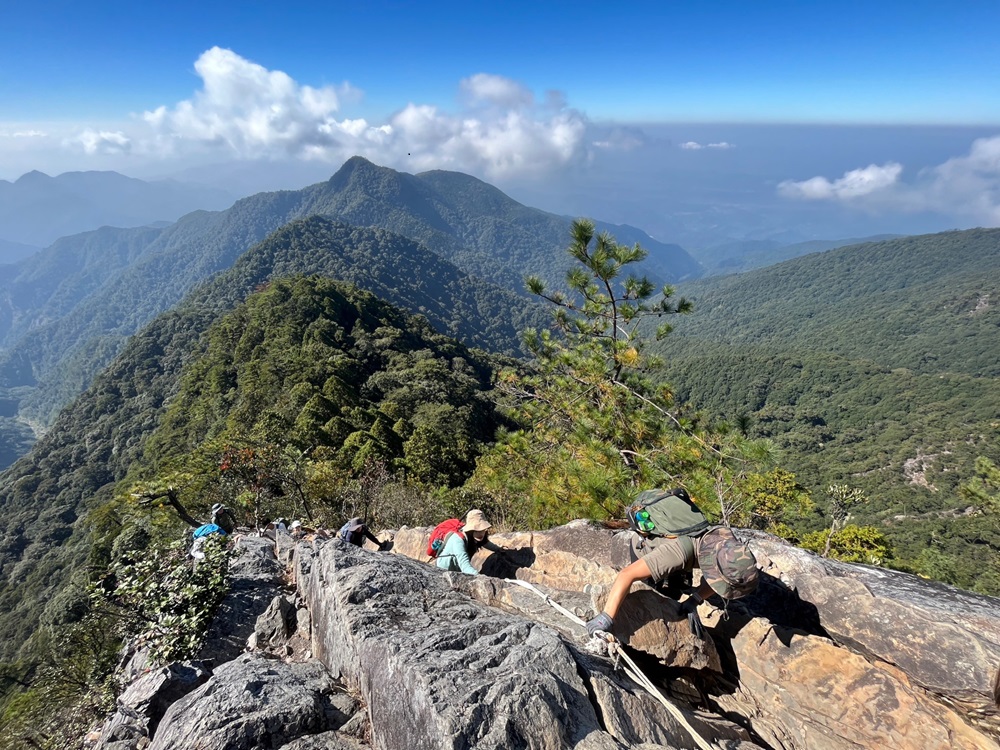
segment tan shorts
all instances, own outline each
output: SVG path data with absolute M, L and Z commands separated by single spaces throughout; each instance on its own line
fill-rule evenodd
M 654 584 L 665 581 L 670 574 L 680 570 L 690 570 L 699 565 L 697 555 L 699 539 L 683 536 L 668 538 L 664 537 L 644 538 L 637 534 L 633 534 L 632 549 L 636 559 L 641 558 L 648 564 Z

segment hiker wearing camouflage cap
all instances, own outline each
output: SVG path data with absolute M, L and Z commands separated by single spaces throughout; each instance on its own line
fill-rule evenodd
M 725 599 L 737 599 L 756 590 L 759 574 L 756 560 L 751 550 L 726 527 L 712 527 L 684 489 L 679 488 L 671 490 L 648 490 L 640 494 L 626 513 L 634 533 L 632 549 L 637 559 L 618 573 L 607 598 L 603 611 L 587 623 L 587 629 L 593 635 L 598 632 L 611 632 L 618 609 L 636 580 L 651 579 L 656 586 L 664 584 L 675 575 L 699 567 L 703 576 L 699 587 L 680 604 L 680 612 L 686 615 L 693 633 L 700 638 L 704 635 L 696 606 L 716 593 Z

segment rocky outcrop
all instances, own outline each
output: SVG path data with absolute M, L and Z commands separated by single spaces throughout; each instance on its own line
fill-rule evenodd
M 503 534 L 495 536 L 493 540 L 509 549 L 499 555 L 483 550 L 478 552 L 474 561 L 488 576 L 502 578 L 514 578 L 540 587 L 546 591 L 559 591 L 560 601 L 566 600 L 568 591 L 589 592 L 587 607 L 577 606 L 577 614 L 586 620 L 602 608 L 606 592 L 614 580 L 618 569 L 628 562 L 628 545 L 624 537 L 584 521 L 577 521 L 545 532 Z M 678 668 L 721 670 L 719 658 L 713 641 L 697 639 L 690 632 L 686 617 L 678 612 L 676 601 L 663 596 L 640 583 L 635 595 L 626 599 L 617 616 L 615 634 L 629 646 L 655 657 L 663 664 Z M 404 529 L 393 533 L 393 552 L 426 561 L 426 547 L 431 529 Z M 506 591 L 502 596 L 524 599 L 517 591 Z
M 782 585 L 768 587 L 765 596 L 754 600 L 754 612 L 764 617 L 772 609 L 788 609 L 790 597 L 815 609 L 815 615 L 824 633 L 836 642 L 870 661 L 895 666 L 910 682 L 959 712 L 971 723 L 1000 738 L 1000 601 L 899 572 L 870 566 L 852 565 L 827 560 L 759 533 L 750 542 L 765 569 Z
M 722 660 L 720 676 L 701 666 L 697 685 L 719 712 L 738 717 L 771 747 L 989 748 L 998 747 L 997 683 L 1000 666 L 1000 602 L 897 572 L 825 560 L 767 535 L 754 533 L 748 539 L 766 573 L 757 594 L 729 605 L 725 614 L 703 604 L 700 611 Z M 619 568 L 630 562 L 628 535 L 577 522 L 547 533 L 494 535 L 494 542 L 519 549 L 501 556 L 480 552 L 475 561 L 484 570 L 527 581 L 556 581 L 565 593 L 549 590 L 555 599 L 579 603 L 579 592 L 590 591 L 594 611 L 600 607 L 603 590 Z M 624 642 L 678 668 L 695 666 L 681 655 L 664 657 L 661 643 L 675 633 L 678 644 L 685 638 L 674 610 L 658 594 L 638 584 L 626 604 L 648 603 L 644 612 L 622 608 L 615 629 Z M 394 551 L 408 554 L 426 542 L 428 529 L 403 529 L 394 533 Z M 664 634 L 646 639 L 637 637 L 630 620 L 663 618 Z M 511 608 L 505 597 L 486 592 L 483 599 Z M 510 557 L 516 563 L 492 561 L 495 557 Z M 532 565 L 516 565 L 519 558 L 532 559 Z M 578 533 L 585 543 L 566 539 Z
M 102 750 L 114 748 L 130 748 L 146 742 L 155 733 L 162 718 L 172 704 L 211 678 L 211 671 L 203 664 L 196 662 L 170 664 L 165 667 L 141 672 L 116 701 L 116 709 L 108 719 L 97 737 L 94 747 Z
M 263 537 L 245 535 L 239 538 L 239 552 L 230 563 L 230 589 L 210 627 L 203 646 L 198 655 L 199 660 L 209 660 L 217 664 L 236 658 L 246 650 L 247 640 L 253 632 L 257 618 L 266 611 L 280 591 L 285 568 L 276 558 L 273 540 Z
M 228 607 L 223 609 L 201 654 L 213 660 L 150 669 L 137 654 L 129 666 L 136 677 L 91 747 L 123 749 L 190 747 L 240 749 L 397 748 L 576 748 L 580 750 L 678 748 L 802 750 L 876 748 L 997 748 L 996 677 L 1000 663 L 999 602 L 880 569 L 830 562 L 761 533 L 748 538 L 766 574 L 757 593 L 722 610 L 703 604 L 701 614 L 711 637 L 700 643 L 691 635 L 672 600 L 638 583 L 614 628 L 662 695 L 655 697 L 598 653 L 580 623 L 598 608 L 618 569 L 630 560 L 628 535 L 577 522 L 548 532 L 495 536 L 510 550 L 498 555 L 479 554 L 474 561 L 486 575 L 448 574 L 425 563 L 426 528 L 395 531 L 392 554 L 354 547 L 337 540 L 243 539 Z M 243 611 L 236 636 L 224 632 Z
M 116 709 L 100 729 L 90 734 L 83 747 L 98 750 L 143 750 L 147 748 L 195 748 L 236 750 L 329 748 L 351 750 L 368 747 L 369 724 L 360 702 L 309 653 L 310 623 L 308 612 L 285 581 L 294 544 L 286 534 L 277 548 L 284 551 L 285 565 L 276 558 L 274 540 L 255 536 L 238 536 L 238 551 L 230 566 L 231 585 L 199 651 L 206 660 L 155 667 L 142 650 L 131 657 L 122 674 L 130 683 L 116 701 Z
M 303 558 L 310 571 L 308 579 L 300 569 L 296 575 L 313 617 L 313 653 L 338 677 L 359 688 L 372 720 L 374 746 L 384 748 L 608 748 L 637 747 L 647 743 L 681 748 L 696 747 L 692 739 L 675 721 L 649 719 L 664 713 L 651 697 L 606 676 L 597 682 L 583 666 L 577 643 L 530 619 L 504 613 L 469 599 L 466 576 L 445 573 L 399 556 L 367 552 L 335 540 Z M 737 726 L 716 716 L 712 732 L 740 744 L 748 735 Z M 616 710 L 626 705 L 646 718 L 636 722 Z M 612 721 L 603 714 L 607 708 L 615 708 Z M 592 700 L 596 690 L 603 695 L 601 702 Z
M 344 725 L 357 709 L 357 701 L 342 691 L 321 664 L 314 662 L 290 663 L 256 654 L 246 654 L 219 667 L 208 682 L 172 705 L 164 717 L 149 750 L 173 750 L 179 748 L 210 748 L 222 750 L 249 748 L 279 748 L 304 736 L 336 729 Z

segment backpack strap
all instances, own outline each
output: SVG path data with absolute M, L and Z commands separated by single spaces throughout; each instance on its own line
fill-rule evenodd
M 671 533 L 678 535 L 691 536 L 700 536 L 711 528 L 710 524 L 706 520 L 692 526 L 676 530 L 671 530 Z
M 452 536 L 458 533 L 467 544 L 467 539 L 458 531 L 449 531 L 442 539 L 442 547 L 441 552 L 433 559 L 455 558 L 456 554 L 443 554 L 448 542 Z

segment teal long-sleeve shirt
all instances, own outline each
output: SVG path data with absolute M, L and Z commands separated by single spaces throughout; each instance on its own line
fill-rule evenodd
M 459 571 L 471 575 L 479 575 L 478 570 L 471 564 L 466 545 L 466 541 L 460 533 L 451 533 L 446 540 L 445 546 L 437 558 L 437 566 L 443 570 Z

